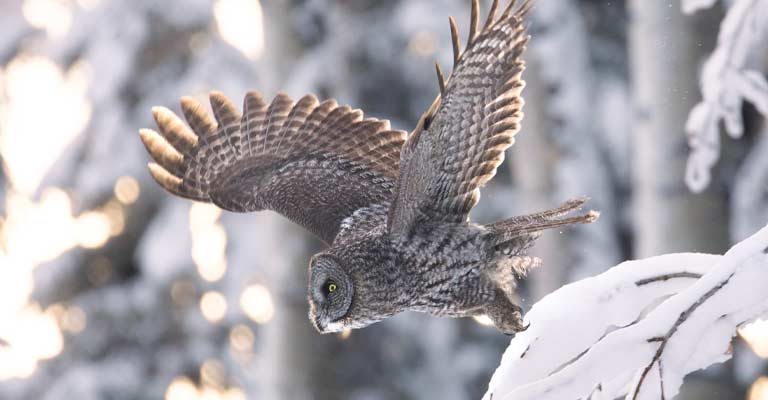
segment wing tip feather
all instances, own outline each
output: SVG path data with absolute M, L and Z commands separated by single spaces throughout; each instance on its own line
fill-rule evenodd
M 451 32 L 451 36 L 453 49 L 453 59 L 454 63 L 453 66 L 454 70 L 455 70 L 460 60 L 462 54 L 461 51 L 461 40 L 459 34 L 458 27 L 455 19 L 451 16 L 449 16 L 449 23 Z
M 197 99 L 191 96 L 183 95 L 185 96 L 180 97 L 180 105 L 183 111 L 184 110 L 197 111 L 202 105 Z
M 153 162 L 147 164 L 150 173 L 153 178 L 159 184 L 164 188 L 174 193 L 178 193 L 183 181 L 182 179 L 172 174 L 167 170 L 160 165 Z
M 156 106 L 151 109 L 154 120 L 159 129 L 162 136 L 181 152 L 183 153 L 195 147 L 198 141 L 198 137 L 176 114 L 166 107 Z
M 215 117 L 220 127 L 239 122 L 241 118 L 241 116 L 234 102 L 220 91 L 212 91 L 209 95 L 209 101 Z
M 217 126 L 206 109 L 204 105 L 195 98 L 190 96 L 182 96 L 180 99 L 180 105 L 185 118 L 192 130 L 199 136 L 207 136 L 216 132 Z
M 231 110 L 236 109 L 234 104 L 223 92 L 217 91 L 211 91 L 209 94 L 209 100 L 213 109 L 224 109 Z
M 153 159 L 165 168 L 171 170 L 177 170 L 182 165 L 183 159 L 183 155 L 175 148 L 161 135 L 155 131 L 150 129 L 140 129 L 139 132 L 140 138 Z

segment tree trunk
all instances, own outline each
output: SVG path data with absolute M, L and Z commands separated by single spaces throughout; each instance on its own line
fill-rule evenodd
M 635 258 L 680 251 L 721 252 L 728 247 L 725 195 L 714 184 L 702 194 L 695 195 L 689 192 L 684 183 L 686 152 L 684 125 L 689 112 L 699 96 L 695 72 L 714 38 L 711 28 L 716 22 L 710 12 L 689 16 L 682 15 L 679 2 L 663 3 L 641 0 L 631 0 L 631 25 L 629 37 L 632 81 L 636 95 L 636 115 L 633 134 L 634 146 L 633 163 Z M 710 27 L 706 33 L 704 26 Z
M 577 1 L 541 2 L 532 12 L 533 25 L 537 28 L 527 60 L 537 71 L 529 71 L 529 77 L 540 79 L 538 83 L 532 81 L 524 93 L 528 103 L 534 106 L 525 108 L 526 116 L 524 126 L 536 125 L 542 132 L 532 135 L 549 143 L 538 142 L 539 148 L 526 155 L 527 151 L 518 151 L 514 157 L 522 157 L 530 168 L 519 170 L 520 175 L 525 175 L 524 182 L 536 181 L 545 185 L 547 174 L 552 183 L 548 199 L 537 199 L 537 208 L 553 206 L 573 197 L 587 196 L 591 199 L 586 206 L 601 211 L 602 215 L 598 223 L 568 228 L 561 237 L 552 238 L 542 244 L 552 249 L 546 254 L 561 253 L 562 278 L 595 274 L 616 263 L 621 258 L 616 229 L 618 213 L 611 187 L 611 179 L 594 123 L 595 115 L 594 71 L 589 56 L 589 32 Z M 568 280 L 563 278 L 558 285 Z M 551 232 L 544 235 L 557 235 Z

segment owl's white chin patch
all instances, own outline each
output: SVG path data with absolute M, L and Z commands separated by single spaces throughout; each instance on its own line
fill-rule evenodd
M 328 324 L 328 325 L 324 327 L 324 333 L 339 332 L 345 330 L 346 328 L 342 323 L 338 321 L 335 321 Z

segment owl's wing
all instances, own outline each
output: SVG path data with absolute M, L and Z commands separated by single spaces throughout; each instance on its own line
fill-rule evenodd
M 186 97 L 180 102 L 187 124 L 167 108 L 157 107 L 152 110 L 160 133 L 146 129 L 140 131 L 141 139 L 155 162 L 149 164 L 149 170 L 156 181 L 173 194 L 194 200 L 213 203 L 224 209 L 237 212 L 248 212 L 268 209 L 278 212 L 317 235 L 327 243 L 332 243 L 344 219 L 360 208 L 375 204 L 389 204 L 398 172 L 399 154 L 407 133 L 390 129 L 389 122 L 370 118 L 364 119 L 362 111 L 339 105 L 333 100 L 319 101 L 311 94 L 294 103 L 286 94 L 279 94 L 269 105 L 257 92 L 250 92 L 245 97 L 242 116 L 232 102 L 220 93 L 211 93 L 210 100 L 214 118 L 194 99 Z
M 518 132 L 523 102 L 521 91 L 524 85 L 520 75 L 525 67 L 521 57 L 528 39 L 522 19 L 531 5 L 527 0 L 520 6 L 513 0 L 498 19 L 494 18 L 499 0 L 494 1 L 485 25 L 478 31 L 478 0 L 473 0 L 469 39 L 466 49 L 461 53 L 457 27 L 454 20 L 450 19 L 454 50 L 454 68 L 449 80 L 445 81 L 438 64 L 437 71 L 441 94 L 423 116 L 403 147 L 396 193 L 389 210 L 388 227 L 390 234 L 396 236 L 406 235 L 412 227 L 424 222 L 440 222 L 455 223 L 467 221 L 469 211 L 479 202 L 479 189 L 495 175 L 497 167 L 504 161 L 504 151 L 514 143 L 514 135 Z

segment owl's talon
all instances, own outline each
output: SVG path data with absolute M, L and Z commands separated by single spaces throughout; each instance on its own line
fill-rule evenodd
M 500 289 L 497 289 L 496 295 L 494 299 L 484 307 L 484 312 L 493 322 L 496 327 L 503 333 L 509 336 L 527 330 L 530 324 L 523 324 L 522 312 L 522 308 L 509 300 Z

